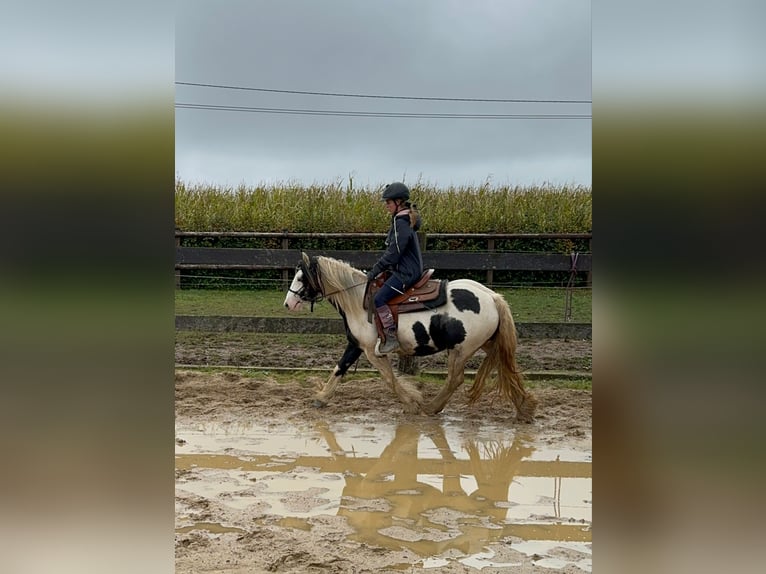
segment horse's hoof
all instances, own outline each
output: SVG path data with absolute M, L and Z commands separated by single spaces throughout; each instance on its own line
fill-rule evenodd
M 314 408 L 323 408 L 327 406 L 327 403 L 319 400 L 317 399 L 315 399 L 312 404 Z
M 426 404 L 421 407 L 422 411 L 422 413 L 428 416 L 434 416 L 440 413 L 442 409 L 443 408 L 438 408 L 430 404 Z

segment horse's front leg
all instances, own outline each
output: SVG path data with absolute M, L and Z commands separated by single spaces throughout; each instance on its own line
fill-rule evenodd
M 349 340 L 348 344 L 343 355 L 336 366 L 326 383 L 319 388 L 313 403 L 313 407 L 324 407 L 334 394 L 337 386 L 340 383 L 350 367 L 356 362 L 361 355 L 362 351 L 355 342 Z
M 380 357 L 375 354 L 374 350 L 364 351 L 368 359 L 373 366 L 378 369 L 384 378 L 390 385 L 392 389 L 403 403 L 405 412 L 412 414 L 416 414 L 423 413 L 423 398 L 421 392 L 408 381 L 404 380 L 399 380 L 396 376 L 390 361 L 387 355 Z

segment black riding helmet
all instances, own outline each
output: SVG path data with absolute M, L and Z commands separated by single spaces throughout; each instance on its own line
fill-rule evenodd
M 382 195 L 382 200 L 390 200 L 401 199 L 408 200 L 410 196 L 410 190 L 406 185 L 400 182 L 394 182 L 386 186 Z

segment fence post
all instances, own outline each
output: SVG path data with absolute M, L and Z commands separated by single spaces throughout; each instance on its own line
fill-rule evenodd
M 423 231 L 419 231 L 415 233 L 417 235 L 421 252 L 425 252 L 426 250 L 427 236 L 425 232 Z
M 283 290 L 288 288 L 290 284 L 290 269 L 282 269 L 282 273 Z M 281 248 L 286 251 L 289 247 L 289 239 L 287 236 L 287 232 L 286 232 L 281 241 Z
M 411 356 L 399 356 L 398 369 L 402 374 L 413 375 L 417 375 L 419 371 L 419 361 L 417 357 Z
M 491 267 L 487 269 L 487 286 L 492 288 L 494 276 L 493 274 L 493 270 Z M 495 252 L 495 242 L 494 238 L 488 238 L 488 252 Z

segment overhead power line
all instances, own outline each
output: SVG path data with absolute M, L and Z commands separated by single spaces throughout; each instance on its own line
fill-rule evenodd
M 268 108 L 201 104 L 177 102 L 174 106 L 179 109 L 191 109 L 215 111 L 303 115 L 392 118 L 450 119 L 490 119 L 495 120 L 518 119 L 591 119 L 591 114 L 468 114 L 446 113 L 420 113 L 352 111 L 276 108 Z
M 179 85 L 210 88 L 276 93 L 355 98 L 367 98 L 401 100 L 468 102 L 516 103 L 553 103 L 592 104 L 592 100 L 563 99 L 507 99 L 440 97 L 403 96 L 327 92 L 275 89 L 213 84 L 175 81 L 175 85 Z

